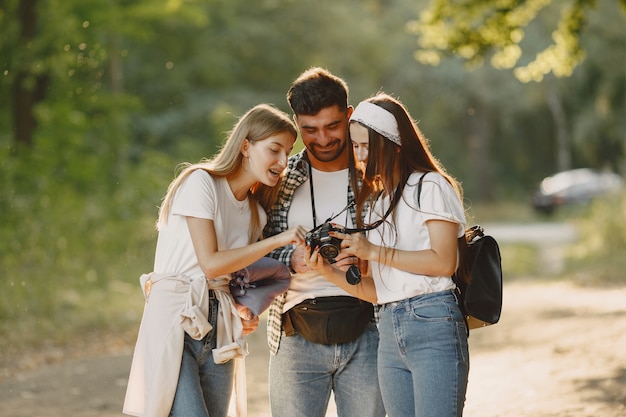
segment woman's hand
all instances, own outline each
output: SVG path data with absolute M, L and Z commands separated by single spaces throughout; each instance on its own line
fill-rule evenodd
M 327 278 L 331 275 L 336 271 L 342 272 L 338 268 L 334 267 L 326 260 L 319 254 L 319 249 L 317 248 L 311 252 L 310 247 L 305 247 L 306 253 L 310 253 L 310 255 L 304 257 L 306 264 L 308 268 L 315 271 L 321 275 L 327 277 Z
M 307 260 L 308 267 L 321 275 L 330 282 L 338 286 L 347 292 L 356 297 L 370 302 L 375 303 L 377 299 L 375 284 L 371 276 L 364 275 L 360 283 L 354 285 L 347 282 L 345 268 L 336 266 L 338 264 L 331 264 L 319 254 L 318 249 L 315 249 Z M 354 258 L 351 255 L 344 259 Z
M 275 236 L 278 239 L 279 243 L 277 247 L 291 245 L 289 244 L 298 245 L 304 245 L 305 241 L 305 235 L 307 231 L 303 226 L 300 225 L 293 228 L 287 230 Z
M 255 316 L 251 310 L 247 307 L 240 304 L 235 304 L 236 308 L 240 316 L 243 327 L 243 336 L 248 335 L 255 331 L 258 328 L 260 320 L 259 316 Z
M 368 260 L 372 258 L 372 252 L 375 246 L 368 241 L 367 238 L 360 233 L 348 234 L 334 231 L 329 233 L 332 236 L 341 239 L 341 251 L 346 254 L 364 260 Z
M 242 320 L 243 328 L 243 335 L 245 336 L 250 334 L 256 330 L 258 328 L 260 320 L 259 316 L 252 316 L 254 317 L 250 320 Z
M 341 269 L 343 271 L 347 271 L 351 266 L 356 265 L 356 266 L 360 265 L 360 259 L 355 256 L 350 254 L 343 250 L 342 249 L 335 259 L 332 265 L 337 268 Z

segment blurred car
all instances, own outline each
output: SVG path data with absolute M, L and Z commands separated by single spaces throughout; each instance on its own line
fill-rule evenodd
M 581 168 L 557 173 L 542 180 L 538 189 L 532 197 L 532 202 L 533 206 L 537 211 L 548 214 L 552 213 L 558 206 L 586 203 L 588 203 L 596 197 L 619 192 L 624 188 L 624 182 L 622 177 L 614 173 L 608 172 L 601 172 L 586 168 Z

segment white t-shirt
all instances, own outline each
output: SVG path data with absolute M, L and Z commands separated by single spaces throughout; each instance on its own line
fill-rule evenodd
M 348 188 L 349 174 L 348 169 L 331 172 L 320 171 L 312 168 L 316 221 L 318 226 L 344 209 L 348 203 Z M 291 282 L 284 305 L 283 312 L 287 311 L 297 304 L 307 299 L 326 296 L 349 295 L 346 291 L 331 283 L 313 270 L 305 273 L 293 274 Z M 289 229 L 301 224 L 309 230 L 313 229 L 313 215 L 311 201 L 311 196 L 309 180 L 306 180 L 294 193 L 291 206 L 288 215 L 288 223 Z M 331 222 L 349 227 L 354 227 L 349 210 L 346 210 Z
M 451 185 L 438 173 L 430 172 L 423 179 L 419 209 L 417 202 L 418 181 L 422 173 L 414 173 L 410 176 L 404 189 L 401 201 L 397 205 L 395 213 L 395 231 L 393 224 L 386 223 L 373 230 L 368 232 L 368 240 L 373 244 L 392 247 L 402 250 L 423 250 L 431 247 L 426 221 L 431 220 L 442 220 L 458 223 L 457 237 L 463 237 L 465 229 L 465 218 L 463 206 Z M 376 287 L 378 303 L 382 304 L 405 299 L 424 294 L 453 289 L 455 285 L 450 277 L 418 275 L 375 262 L 369 262 Z M 370 222 L 380 219 L 389 205 L 389 197 L 377 201 L 373 209 Z
M 193 217 L 213 220 L 218 243 L 218 250 L 232 249 L 248 245 L 251 225 L 251 215 L 249 203 L 247 198 L 239 202 L 235 197 L 225 178 L 214 178 L 204 170 L 198 169 L 190 174 L 180 186 L 175 195 L 168 218 L 167 224 L 160 228 L 157 241 L 154 269 L 155 272 L 168 272 L 183 273 L 193 278 L 205 276 L 199 265 L 195 253 L 185 217 Z M 259 212 L 261 229 L 266 224 L 266 215 L 258 203 L 256 208 Z

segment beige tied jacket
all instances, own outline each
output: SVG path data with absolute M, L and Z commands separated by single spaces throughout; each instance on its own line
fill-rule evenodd
M 152 272 L 141 276 L 140 282 L 146 301 L 133 357 L 123 410 L 124 414 L 146 417 L 168 417 L 176 391 L 181 363 L 185 332 L 196 340 L 200 340 L 213 328 L 207 319 L 209 307 L 208 290 L 212 288 L 219 303 L 217 326 L 217 343 L 213 352 L 214 362 L 220 364 L 235 358 L 235 398 L 236 415 L 242 417 L 246 415 L 245 369 L 243 358 L 248 354 L 247 343 L 243 338 L 243 326 L 228 287 L 230 276 L 224 276 L 209 280 L 202 278 L 193 279 L 182 274 Z

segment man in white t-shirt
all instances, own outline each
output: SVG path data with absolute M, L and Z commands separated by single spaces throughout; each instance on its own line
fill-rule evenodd
M 289 289 L 270 306 L 268 322 L 268 342 L 270 346 L 270 404 L 272 417 L 325 417 L 331 392 L 334 396 L 339 415 L 349 417 L 381 417 L 385 415 L 377 377 L 377 359 L 378 335 L 372 305 L 356 299 L 308 268 L 304 259 L 310 255 L 303 246 L 289 246 L 273 251 L 272 256 L 282 261 L 291 269 L 293 278 Z M 279 233 L 293 225 L 301 225 L 313 230 L 331 218 L 333 223 L 351 228 L 357 223 L 354 205 L 352 148 L 348 139 L 348 121 L 353 109 L 348 103 L 348 88 L 343 80 L 320 68 L 312 68 L 300 75 L 292 84 L 287 97 L 306 149 L 290 158 L 277 200 L 270 211 L 264 234 L 270 236 Z M 355 260 L 345 259 L 340 255 L 336 257 L 337 265 L 348 265 Z

